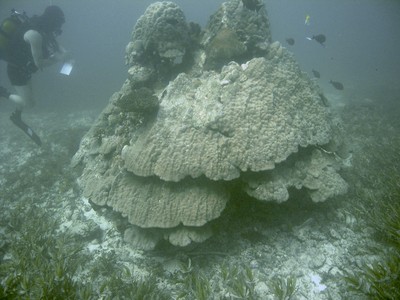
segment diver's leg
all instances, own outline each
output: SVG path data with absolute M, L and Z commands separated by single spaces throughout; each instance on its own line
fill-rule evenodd
M 42 144 L 40 137 L 36 134 L 32 128 L 31 128 L 21 119 L 22 109 L 28 106 L 32 106 L 32 89 L 29 81 L 27 85 L 15 86 L 14 87 L 18 94 L 10 94 L 9 99 L 13 101 L 17 104 L 17 109 L 10 115 L 10 120 L 26 134 L 39 146 Z
M 29 107 L 33 106 L 33 100 L 31 80 L 31 73 L 26 68 L 22 68 L 17 66 L 8 64 L 7 68 L 7 72 L 11 83 L 16 91 L 16 93 L 12 94 L 8 93 L 9 97 L 8 98 L 15 103 L 17 107 L 15 111 L 10 115 L 10 120 L 26 134 L 38 145 L 40 146 L 42 143 L 39 136 L 24 122 L 22 121 L 21 116 L 23 108 Z
M 31 81 L 31 73 L 26 68 L 10 64 L 7 64 L 7 73 L 11 83 L 14 88 L 16 93 L 10 95 L 9 98 L 12 101 L 17 105 L 17 110 L 22 110 L 24 108 L 33 106 L 32 86 Z
M 25 108 L 29 108 L 33 106 L 33 97 L 31 81 L 30 81 L 26 84 L 28 85 L 18 86 L 13 86 L 16 92 L 16 94 L 11 94 L 9 97 L 10 100 L 14 102 L 17 106 L 17 109 L 22 111 Z
M 10 118 L 14 123 L 21 120 L 21 115 L 24 108 L 32 106 L 32 88 L 30 82 L 26 85 L 22 86 L 13 86 L 17 93 L 15 94 L 10 94 L 9 99 L 15 103 L 16 105 L 16 109 L 12 114 Z

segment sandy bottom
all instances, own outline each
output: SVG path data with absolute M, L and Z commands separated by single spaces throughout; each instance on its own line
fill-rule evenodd
M 100 286 L 112 276 L 121 276 L 121 281 L 131 276 L 138 278 L 155 277 L 158 287 L 174 298 L 187 289 L 186 275 L 194 272 L 207 279 L 213 299 L 234 299 L 239 293 L 225 273 L 229 271 L 234 278 L 234 269 L 251 271 L 251 279 L 246 276 L 255 299 L 278 299 L 272 283 L 296 278 L 296 288 L 292 299 L 349 299 L 349 290 L 343 279 L 344 272 L 357 269 L 362 262 L 375 260 L 377 255 L 367 252 L 368 247 L 385 248 L 373 239 L 373 230 L 354 207 L 365 197 L 377 197 L 385 189 L 380 174 L 394 168 L 399 168 L 400 124 L 400 99 L 380 99 L 366 98 L 355 101 L 347 101 L 337 94 L 326 95 L 342 121 L 353 154 L 342 174 L 351 186 L 348 194 L 321 204 L 314 204 L 302 199 L 292 199 L 283 204 L 243 203 L 239 214 L 233 205 L 216 224 L 214 236 L 205 243 L 186 249 L 175 249 L 162 244 L 156 251 L 146 252 L 132 249 L 124 243 L 115 218 L 101 208 L 94 209 L 80 194 L 75 180 L 79 170 L 71 170 L 69 162 L 79 145 L 80 140 L 97 116 L 93 111 L 70 113 L 27 113 L 23 118 L 42 137 L 43 147 L 39 148 L 8 120 L 8 114 L 0 112 L 0 219 L 0 261 L 3 269 L 14 259 L 13 244 L 26 238 L 26 232 L 36 226 L 48 229 L 41 236 L 58 240 L 68 238 L 68 245 L 79 245 L 80 265 L 72 273 L 74 280 Z M 113 266 L 126 271 L 117 274 Z

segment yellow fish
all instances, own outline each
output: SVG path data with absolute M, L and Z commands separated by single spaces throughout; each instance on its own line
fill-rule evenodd
M 305 20 L 305 25 L 309 25 L 310 23 L 310 15 L 306 15 Z

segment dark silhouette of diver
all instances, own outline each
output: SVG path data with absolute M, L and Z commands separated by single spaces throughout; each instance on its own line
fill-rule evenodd
M 22 121 L 21 116 L 23 109 L 28 107 L 32 107 L 34 103 L 32 93 L 31 76 L 36 72 L 59 61 L 63 61 L 66 57 L 66 51 L 56 42 L 56 37 L 62 33 L 61 28 L 65 21 L 64 13 L 58 6 L 52 5 L 47 7 L 42 15 L 29 18 L 24 14 L 26 20 L 10 39 L 9 44 L 4 59 L 7 63 L 7 75 L 16 93 L 11 93 L 4 88 L 0 86 L 0 97 L 8 99 L 15 103 L 17 107 L 10 117 L 11 121 L 25 132 L 36 144 L 41 145 L 41 140 L 31 128 Z M 22 15 L 13 10 L 13 14 L 17 14 Z

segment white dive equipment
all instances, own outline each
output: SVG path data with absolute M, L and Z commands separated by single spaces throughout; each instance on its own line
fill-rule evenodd
M 71 72 L 73 68 L 75 61 L 73 60 L 68 60 L 66 61 L 65 61 L 60 71 L 60 74 L 66 75 L 66 76 L 70 75 Z

